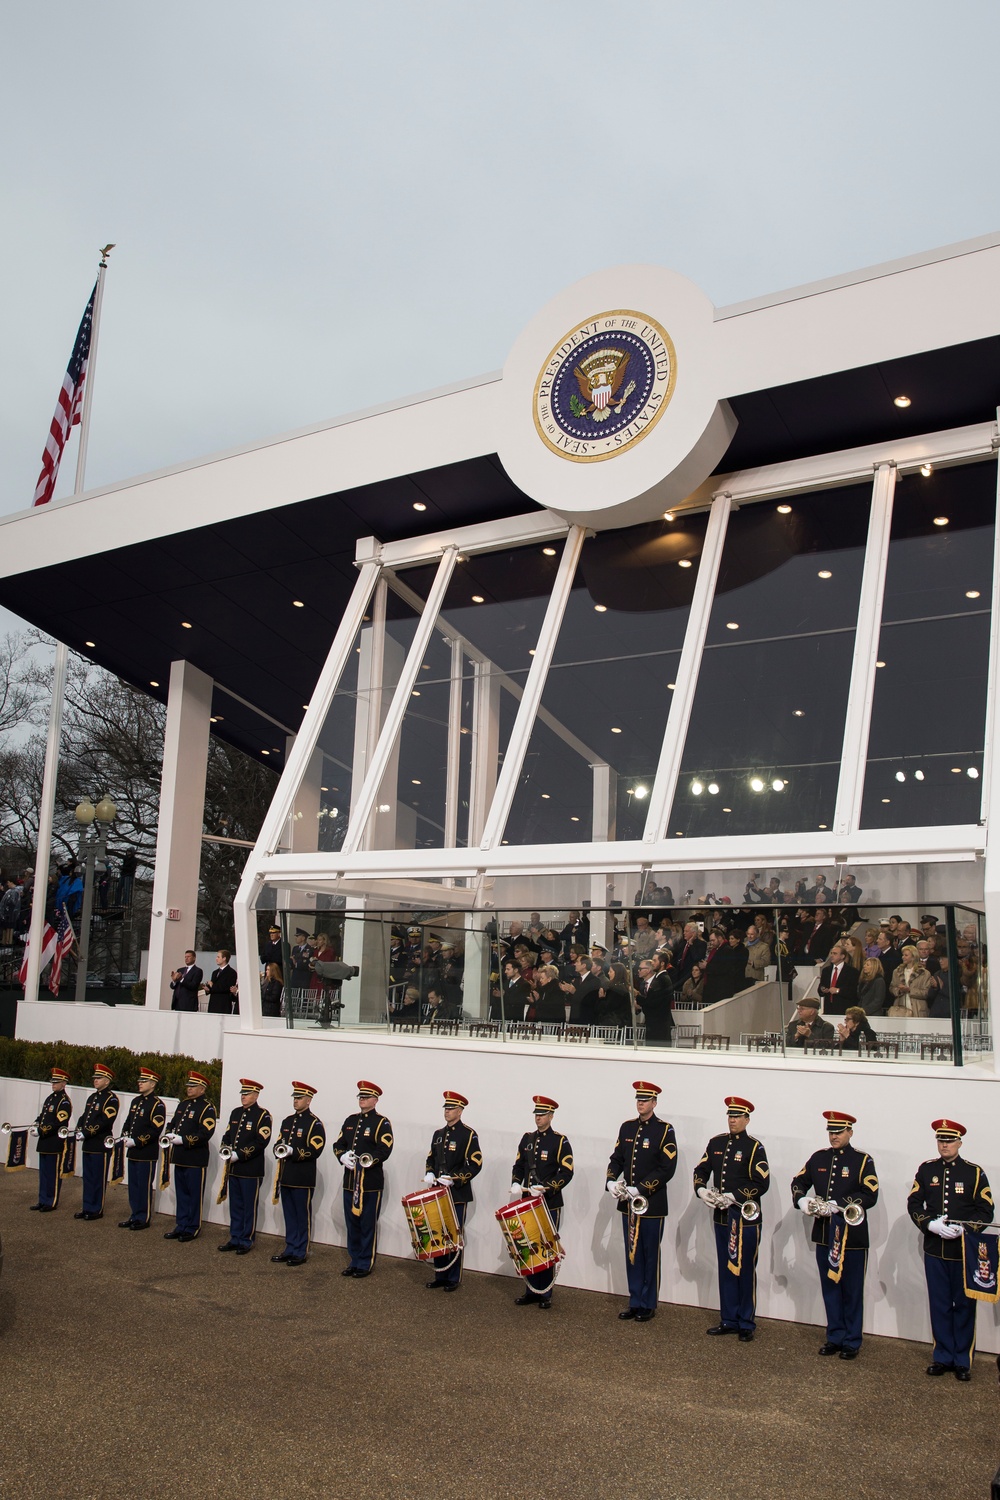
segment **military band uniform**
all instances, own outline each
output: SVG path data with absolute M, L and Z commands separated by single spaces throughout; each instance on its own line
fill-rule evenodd
M 170 1161 L 175 1187 L 176 1224 L 169 1237 L 185 1240 L 195 1239 L 201 1231 L 204 1185 L 209 1159 L 209 1144 L 217 1125 L 217 1111 L 209 1098 L 202 1096 L 181 1101 L 167 1127 L 167 1133 L 177 1133 L 182 1139 L 170 1147 Z
M 574 1168 L 571 1144 L 566 1136 L 554 1131 L 550 1124 L 548 1128 L 525 1133 L 521 1138 L 512 1170 L 512 1181 L 529 1191 L 534 1184 L 544 1187 L 544 1202 L 558 1234 L 563 1203 L 563 1192 L 573 1177 Z M 534 1272 L 525 1278 L 524 1298 L 550 1301 L 555 1274 L 554 1268 L 546 1271 Z
M 82 1168 L 83 1186 L 81 1210 L 75 1217 L 94 1219 L 102 1217 L 111 1158 L 111 1153 L 105 1148 L 105 1140 L 111 1134 L 120 1108 L 120 1101 L 108 1085 L 96 1090 L 89 1096 L 77 1123 L 77 1129 L 83 1133 L 82 1150 Z M 95 1066 L 95 1074 L 103 1066 L 99 1064 Z M 109 1069 L 105 1076 L 112 1076 Z
M 756 1272 L 763 1219 L 744 1220 L 739 1227 L 742 1236 L 739 1275 L 731 1271 L 729 1208 L 713 1206 L 712 1214 L 718 1267 L 720 1302 L 720 1330 L 754 1334 L 756 1327 Z M 720 1193 L 733 1194 L 736 1208 L 748 1201 L 759 1201 L 769 1189 L 769 1167 L 764 1145 L 744 1130 L 739 1133 L 728 1131 L 711 1138 L 693 1174 L 694 1189 L 713 1187 Z M 734 1100 L 727 1100 L 727 1107 L 734 1106 Z
M 827 1320 L 826 1343 L 819 1352 L 855 1357 L 862 1343 L 864 1282 L 869 1248 L 868 1214 L 878 1201 L 879 1185 L 875 1164 L 871 1156 L 856 1149 L 849 1143 L 836 1148 L 830 1147 L 814 1152 L 790 1184 L 795 1208 L 805 1196 L 835 1200 L 842 1207 L 849 1203 L 859 1203 L 866 1213 L 861 1223 L 846 1229 L 846 1247 L 839 1281 L 832 1278 L 829 1259 L 831 1219 L 814 1216 L 812 1234 Z
M 964 1274 L 964 1240 L 961 1234 L 947 1239 L 928 1226 L 944 1219 L 951 1223 L 963 1221 L 983 1225 L 993 1222 L 994 1206 L 989 1183 L 982 1168 L 958 1155 L 947 1161 L 936 1157 L 919 1165 L 907 1203 L 908 1213 L 923 1235 L 923 1256 L 934 1345 L 930 1373 L 970 1372 L 975 1347 L 977 1300 L 966 1296 Z M 951 1122 L 938 1121 L 934 1128 Z
M 356 1159 L 369 1155 L 375 1159 L 371 1167 L 362 1167 L 356 1160 L 354 1167 L 346 1165 L 343 1185 L 343 1201 L 349 1259 L 348 1271 L 356 1277 L 367 1276 L 374 1268 L 377 1251 L 377 1231 L 384 1184 L 383 1164 L 391 1154 L 393 1144 L 392 1123 L 375 1108 L 366 1112 L 360 1110 L 346 1117 L 333 1149 L 339 1161 L 349 1152 Z
M 285 1233 L 285 1246 L 283 1252 L 272 1259 L 291 1265 L 302 1265 L 307 1258 L 311 1238 L 312 1202 L 316 1181 L 316 1163 L 326 1144 L 325 1129 L 321 1120 L 308 1108 L 301 1112 L 294 1112 L 282 1121 L 279 1133 L 280 1142 L 292 1146 L 292 1154 L 279 1161 L 277 1191 L 283 1214 Z
M 255 1102 L 232 1109 L 221 1144 L 235 1153 L 228 1163 L 226 1187 L 230 1219 L 229 1240 L 219 1248 L 247 1252 L 254 1246 L 260 1193 L 265 1171 L 265 1152 L 271 1138 L 273 1122 L 270 1112 Z
M 426 1161 L 426 1173 L 437 1179 L 444 1177 L 452 1179 L 451 1191 L 460 1233 L 464 1233 L 464 1225 L 468 1206 L 473 1200 L 472 1179 L 482 1170 L 482 1155 L 477 1133 L 460 1119 L 453 1124 L 444 1126 L 434 1132 Z M 456 1253 L 442 1257 L 435 1261 L 435 1283 L 440 1286 L 457 1287 L 461 1282 L 464 1252 L 460 1250 Z
M 72 1111 L 71 1101 L 65 1087 L 53 1091 L 47 1096 L 37 1117 L 38 1199 L 35 1209 L 50 1212 L 58 1206 L 60 1196 L 65 1139 L 59 1136 L 59 1129 L 68 1129 Z
M 607 1169 L 608 1183 L 623 1177 L 625 1187 L 634 1187 L 649 1201 L 645 1215 L 634 1215 L 626 1199 L 619 1200 L 617 1211 L 621 1214 L 630 1304 L 624 1315 L 645 1321 L 654 1316 L 657 1308 L 660 1274 L 660 1250 L 668 1209 L 667 1186 L 677 1167 L 677 1148 L 673 1125 L 661 1120 L 653 1113 L 647 1119 L 633 1118 L 622 1123 Z M 656 1098 L 661 1091 L 649 1085 L 651 1092 L 645 1096 Z M 637 1084 L 637 1099 L 643 1097 Z
M 162 1098 L 155 1093 L 137 1094 L 131 1105 L 121 1134 L 135 1143 L 126 1148 L 128 1187 L 130 1216 L 127 1222 L 132 1229 L 142 1229 L 150 1226 L 160 1137 L 166 1121 L 166 1107 Z

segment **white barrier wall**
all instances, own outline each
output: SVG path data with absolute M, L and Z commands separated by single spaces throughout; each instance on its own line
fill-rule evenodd
M 0 1077 L 0 1120 L 8 1121 L 15 1126 L 30 1125 L 37 1117 L 45 1099 L 51 1091 L 49 1083 Z M 76 1122 L 93 1088 L 71 1085 L 66 1088 L 72 1103 L 72 1123 Z M 120 1134 L 135 1094 L 116 1089 L 113 1083 L 112 1088 L 119 1098 L 120 1110 L 114 1128 L 114 1134 Z M 27 1167 L 37 1170 L 37 1138 L 29 1135 L 28 1144 Z M 164 1094 L 169 1119 L 178 1101 Z M 82 1153 L 78 1142 L 75 1176 L 82 1176 L 81 1158 Z M 6 1160 L 6 1147 L 7 1137 L 3 1137 L 3 1160 Z M 122 1206 L 128 1208 L 123 1193 L 121 1200 Z
M 204 1013 L 163 1011 L 131 1005 L 109 1007 L 99 1003 L 71 1003 L 35 1001 L 19 1001 L 17 1012 L 16 1033 L 19 1040 L 46 1042 L 60 1041 L 87 1046 L 120 1046 L 137 1053 L 150 1051 L 171 1055 L 181 1054 L 208 1061 L 221 1057 L 224 1026 L 232 1017 Z

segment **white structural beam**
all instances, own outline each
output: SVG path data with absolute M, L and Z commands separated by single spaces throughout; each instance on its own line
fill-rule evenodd
M 991 605 L 992 611 L 983 778 L 982 816 L 988 830 L 992 831 L 993 842 L 986 838 L 984 866 L 984 907 L 988 951 L 1000 952 L 1000 853 L 996 846 L 996 831 L 1000 826 L 1000 777 L 993 762 L 1000 743 L 1000 622 L 1000 467 L 998 467 L 998 504 L 995 527 Z M 994 1069 L 1000 1074 L 1000 1046 L 994 1045 Z M 994 1034 L 997 1026 L 995 1002 L 991 996 L 991 1006 Z
M 196 930 L 213 680 L 189 662 L 180 660 L 171 663 L 162 767 L 147 976 L 146 1005 L 151 1008 L 170 1008 L 172 997 L 169 985 L 171 971 L 183 964 L 185 950 L 196 948 Z
M 840 776 L 833 825 L 835 833 L 846 834 L 859 825 L 865 778 L 866 762 L 876 671 L 896 475 L 895 466 L 887 463 L 878 466 L 875 472 L 866 549 L 862 578 L 849 693 L 845 717 Z
M 501 674 L 490 662 L 476 661 L 474 665 L 475 674 L 473 704 L 472 745 L 468 845 L 475 848 L 480 843 L 497 784 L 499 757 L 499 722 Z
M 445 804 L 445 847 L 454 848 L 458 842 L 457 831 L 462 739 L 461 734 L 463 651 L 458 641 L 452 641 L 447 734 L 447 758 Z
M 461 556 L 470 556 L 503 548 L 515 547 L 565 536 L 569 527 L 566 521 L 546 509 L 483 523 L 476 523 L 388 543 L 379 542 L 375 537 L 360 538 L 356 545 L 356 563 L 377 559 L 387 568 L 394 569 L 434 562 L 447 547 L 454 547 Z

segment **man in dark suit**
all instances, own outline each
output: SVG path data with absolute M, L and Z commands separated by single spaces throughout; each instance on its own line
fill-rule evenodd
M 812 913 L 812 925 L 803 931 L 803 952 L 806 960 L 814 963 L 827 960 L 831 949 L 838 936 L 838 927 L 836 923 L 828 919 L 820 907 Z
M 824 1013 L 828 1015 L 844 1015 L 849 1007 L 857 1004 L 858 972 L 848 961 L 843 947 L 838 941 L 830 950 L 829 961 L 821 971 L 819 993 L 822 998 Z
M 220 949 L 217 954 L 217 967 L 212 973 L 211 980 L 205 988 L 209 995 L 208 1012 L 219 1014 L 235 1014 L 239 1012 L 239 1002 L 233 991 L 237 983 L 237 975 L 230 963 L 231 954 L 228 950 Z
M 683 940 L 677 952 L 675 962 L 675 983 L 681 986 L 690 977 L 693 966 L 702 963 L 706 954 L 706 944 L 696 923 L 690 922 L 684 925 Z
M 196 963 L 196 953 L 189 949 L 185 954 L 185 963 L 179 969 L 172 971 L 170 988 L 174 991 L 171 1009 L 175 1011 L 198 1011 L 198 996 L 203 977 L 203 971 Z
M 894 970 L 902 961 L 902 954 L 893 945 L 889 930 L 881 929 L 876 940 L 879 951 L 878 955 L 886 985 L 887 995 L 889 991 L 889 986 Z
M 646 1044 L 654 1046 L 671 1046 L 674 1023 L 672 1007 L 673 986 L 669 975 L 658 967 L 656 958 L 643 960 L 639 966 L 639 982 L 635 1001 L 642 1009 L 645 1018 L 646 1032 Z

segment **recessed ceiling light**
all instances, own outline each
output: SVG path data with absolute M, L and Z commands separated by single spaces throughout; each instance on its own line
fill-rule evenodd
M 594 611 L 602 613 L 607 611 L 607 606 L 600 604 L 594 604 Z
M 791 513 L 792 507 L 788 504 L 779 504 L 776 508 L 778 513 L 783 515 Z
M 541 795 L 542 799 L 546 800 L 550 800 L 550 794 L 546 794 L 544 793 L 542 794 Z
M 219 715 L 216 716 L 216 721 L 218 722 L 222 722 L 224 717 L 225 716 Z
M 793 710 L 793 716 L 798 717 L 804 717 L 804 711 L 800 709 Z
M 419 786 L 423 783 L 418 779 L 411 779 L 411 784 L 414 785 Z
M 906 775 L 904 771 L 900 770 L 895 773 L 895 779 L 899 782 L 905 782 L 906 778 Z
M 156 688 L 160 686 L 159 682 L 155 680 L 150 680 L 150 686 Z
M 414 690 L 411 692 L 411 696 L 416 697 L 422 696 L 419 690 Z
M 762 792 L 764 790 L 765 784 L 761 778 L 757 777 L 753 777 L 750 781 L 750 788 L 756 793 Z
M 85 641 L 85 645 L 90 648 L 94 648 L 96 645 L 96 643 L 88 640 L 89 641 Z M 975 596 L 978 597 L 978 595 Z
M 648 794 L 648 789 L 645 785 L 640 785 L 635 788 L 635 796 L 640 800 L 645 798 Z
M 961 768 L 951 768 L 952 774 L 961 774 Z
M 425 512 L 427 508 L 426 504 L 418 501 L 419 502 L 413 502 L 413 510 L 420 512 Z
M 304 601 L 298 600 L 293 600 L 293 607 L 301 608 L 305 608 Z
M 556 549 L 552 547 L 546 547 L 542 549 L 544 555 L 551 557 L 556 556 Z
M 612 733 L 618 734 L 622 733 L 622 728 L 613 726 L 611 729 Z
M 980 591 L 976 590 L 966 591 L 965 597 L 969 599 L 978 599 L 980 596 Z
M 894 398 L 894 405 L 898 408 L 903 409 L 908 408 L 911 404 L 911 398 L 905 395 L 900 395 Z
M 180 623 L 182 623 L 182 628 L 189 629 L 189 630 L 193 628 L 192 623 L 184 621 Z
M 671 682 L 666 685 L 669 691 L 674 691 L 676 687 L 676 684 Z
M 933 524 L 939 527 L 943 527 L 949 524 L 949 518 L 946 516 L 937 516 L 933 518 Z
M 966 773 L 969 778 L 974 779 L 979 779 L 979 772 L 977 768 L 973 767 L 969 767 Z
M 665 511 L 664 514 L 664 519 L 669 522 L 672 522 L 674 519 L 674 513 L 671 511 Z
M 720 790 L 718 784 L 714 782 L 710 782 L 707 789 L 710 795 L 718 795 Z
M 913 773 L 915 780 L 919 781 L 923 781 L 925 778 L 925 773 L 920 769 L 916 769 Z
M 688 559 L 680 559 L 678 565 L 680 567 L 686 569 L 692 567 L 692 562 Z
M 772 791 L 779 792 L 783 791 L 785 783 L 782 779 L 776 778 L 771 781 Z
M 826 580 L 832 578 L 832 571 L 825 569 L 818 571 L 817 577 Z
M 484 598 L 485 597 L 477 594 L 472 596 L 472 602 L 479 604 L 485 602 Z
M 528 654 L 532 655 L 533 657 L 536 653 L 536 648 L 529 648 Z
M 876 668 L 884 668 L 886 664 L 884 660 L 876 660 Z
M 704 790 L 704 785 L 700 780 L 696 779 L 691 782 L 690 789 L 693 795 L 699 796 Z
M 580 820 L 578 816 L 574 815 L 572 815 L 570 820 L 575 822 L 579 822 Z
M 308 711 L 309 705 L 310 704 L 303 704 L 302 707 L 303 711 Z
M 209 719 L 211 723 L 215 723 L 219 721 L 218 720 L 217 717 L 213 716 Z
M 882 799 L 881 799 L 883 804 L 887 804 L 891 803 L 889 798 L 884 798 Z
M 828 825 L 822 824 L 817 826 L 820 828 L 818 829 L 822 830 L 826 830 Z
M 322 791 L 328 791 L 331 789 L 327 786 L 321 786 L 320 789 Z
M 920 474 L 924 477 L 930 477 L 933 472 L 933 466 L 929 463 L 925 463 L 920 466 Z
M 736 622 L 727 622 L 726 628 L 730 630 L 734 631 L 739 629 L 739 624 Z
M 263 755 L 268 756 L 270 755 L 270 751 L 266 749 L 262 749 L 260 753 Z
M 725 813 L 731 813 L 732 809 L 728 807 L 723 807 L 722 811 Z

